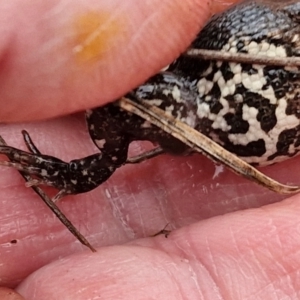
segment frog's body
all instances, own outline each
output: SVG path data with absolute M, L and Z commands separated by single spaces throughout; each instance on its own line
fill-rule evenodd
M 295 155 L 300 151 L 300 70 L 296 67 L 280 67 L 228 62 L 206 61 L 183 54 L 164 71 L 154 76 L 126 96 L 132 100 L 143 99 L 211 138 L 228 150 L 252 164 L 264 165 L 276 162 Z M 137 116 L 127 112 L 112 103 L 86 112 L 88 127 L 91 137 L 101 153 L 67 163 L 61 162 L 55 163 L 55 158 L 31 154 L 9 147 L 0 148 L 0 152 L 7 154 L 9 158 L 19 162 L 26 157 L 26 167 L 17 167 L 39 177 L 42 183 L 54 186 L 61 191 L 60 195 L 81 193 L 91 190 L 106 180 L 115 170 L 126 162 L 129 143 L 134 140 L 148 140 L 160 145 L 166 153 L 181 154 L 186 152 L 187 146 L 157 127 Z M 190 48 L 248 53 L 252 55 L 258 55 L 282 57 L 300 56 L 300 3 L 284 4 L 274 0 L 270 2 L 246 1 L 213 18 L 199 34 L 192 44 Z

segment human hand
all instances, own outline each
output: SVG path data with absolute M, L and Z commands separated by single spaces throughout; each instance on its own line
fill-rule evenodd
M 154 0 L 143 3 L 134 0 L 120 1 L 37 1 L 29 3 L 18 0 L 2 4 L 0 15 L 0 52 L 1 56 L 0 89 L 0 97 L 2 105 L 0 116 L 2 122 L 37 120 L 64 115 L 100 105 L 118 98 L 169 63 L 186 48 L 199 29 L 210 15 L 209 1 L 160 1 Z
M 108 182 L 90 193 L 64 199 L 59 205 L 66 214 L 98 250 L 95 255 L 87 251 L 71 256 L 66 256 L 84 249 L 68 232 L 29 189 L 24 189 L 24 183 L 15 170 L 3 169 L 0 180 L 2 208 L 0 226 L 2 230 L 0 248 L 2 282 L 9 286 L 16 284 L 32 272 L 52 261 L 58 260 L 34 273 L 18 287 L 18 291 L 29 299 L 86 299 L 100 295 L 104 298 L 138 299 L 153 298 L 200 298 L 201 293 L 208 299 L 221 297 L 229 299 L 244 298 L 254 295 L 266 300 L 273 292 L 268 287 L 277 288 L 275 292 L 291 296 L 297 292 L 297 284 L 290 284 L 297 280 L 298 216 L 297 197 L 265 207 L 219 216 L 227 212 L 271 203 L 283 198 L 256 186 L 227 171 L 223 171 L 203 157 L 196 155 L 192 157 L 160 157 L 136 166 L 126 166 L 117 171 Z M 42 151 L 66 160 L 84 156 L 96 151 L 88 137 L 82 115 L 73 116 L 36 123 L 3 125 L 0 132 L 10 144 L 24 148 L 19 131 L 26 128 Z M 27 102 L 19 112 L 12 114 L 14 106 L 7 110 L 9 117 L 6 121 L 43 118 L 92 106 L 95 99 L 88 104 L 89 97 L 74 107 L 65 102 L 71 98 L 76 101 L 82 93 L 73 93 L 71 87 L 58 102 L 43 110 L 43 99 L 31 95 L 34 102 Z M 297 158 L 288 162 L 264 169 L 270 175 L 284 182 L 298 182 Z M 137 80 L 131 68 L 133 83 L 124 82 L 124 90 L 136 84 L 167 62 L 168 56 L 157 56 L 157 62 L 148 70 Z M 172 232 L 167 239 L 162 235 L 154 238 L 138 239 L 153 234 L 163 227 L 170 222 L 170 229 L 183 227 Z M 111 76 L 104 86 L 109 86 L 99 100 L 102 104 L 118 95 L 119 85 L 115 96 L 109 95 L 113 80 Z M 173 54 L 172 58 L 179 52 L 177 36 L 174 41 Z M 114 60 L 109 61 L 117 71 L 122 68 Z M 139 143 L 131 153 L 141 152 Z M 32 112 L 24 108 L 33 106 L 37 109 Z M 91 89 L 100 94 L 96 84 Z M 61 106 L 64 102 L 63 112 L 55 110 Z M 11 240 L 17 240 L 17 244 L 10 244 Z M 142 63 L 137 62 L 137 71 Z

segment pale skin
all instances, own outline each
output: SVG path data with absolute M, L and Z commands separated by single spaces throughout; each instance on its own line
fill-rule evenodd
M 97 253 L 92 253 L 78 243 L 31 190 L 24 187 L 24 183 L 17 171 L 1 167 L 0 186 L 0 276 L 2 286 L 13 287 L 26 299 L 89 299 L 98 296 L 107 299 L 265 299 L 299 298 L 300 243 L 299 230 L 300 198 L 296 195 L 288 199 L 263 189 L 219 167 L 199 155 L 187 157 L 162 156 L 141 164 L 121 168 L 102 186 L 89 193 L 63 199 L 59 206 L 97 249 Z M 120 37 L 118 50 L 112 47 L 113 55 L 101 58 L 101 66 L 87 71 L 86 64 L 72 65 L 69 70 L 82 76 L 81 80 L 65 81 L 68 58 L 65 53 L 52 55 L 49 49 L 55 45 L 55 38 L 64 40 L 64 36 L 54 35 L 54 40 L 46 45 L 49 28 L 55 28 L 78 11 L 77 4 L 81 11 L 108 9 L 106 2 L 117 4 L 118 1 L 71 1 L 60 1 L 61 8 L 56 8 L 52 1 L 34 1 L 25 10 L 25 2 L 15 0 L 12 4 L 1 4 L 0 14 L 14 17 L 0 25 L 0 51 L 2 55 L 0 81 L 1 121 L 10 123 L 0 126 L 0 133 L 10 145 L 25 148 L 19 131 L 26 128 L 42 152 L 67 160 L 85 156 L 97 151 L 88 136 L 82 113 L 42 122 L 46 118 L 65 115 L 111 101 L 161 68 L 185 48 L 209 14 L 206 1 L 185 1 L 185 10 L 181 1 L 153 1 L 152 20 L 143 22 L 151 6 L 142 7 L 144 1 L 127 1 L 123 9 L 124 15 L 130 15 L 131 26 L 138 29 L 137 34 L 127 40 Z M 282 182 L 299 184 L 300 157 L 261 170 Z M 23 299 L 9 290 L 1 289 L 0 299 Z M 150 237 L 169 223 L 168 229 L 174 229 L 167 239 L 163 235 Z M 22 55 L 29 54 L 38 49 L 34 66 L 29 58 L 22 60 Z M 29 22 L 37 22 L 40 17 L 44 20 L 43 26 L 33 25 L 34 33 L 29 30 Z M 137 154 L 142 150 L 141 144 L 136 144 L 130 153 Z M 47 56 L 51 63 L 46 65 L 42 60 Z M 170 9 L 177 17 L 172 19 Z M 165 39 L 169 43 L 162 48 Z

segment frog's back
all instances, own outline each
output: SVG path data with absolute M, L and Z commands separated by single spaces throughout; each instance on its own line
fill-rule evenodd
M 300 73 L 297 67 L 286 67 L 266 66 L 254 64 L 212 61 L 206 61 L 184 54 L 169 66 L 168 71 L 157 75 L 136 90 L 138 96 L 151 102 L 151 99 L 162 99 L 160 104 L 155 103 L 168 113 L 209 136 L 228 150 L 242 157 L 250 163 L 263 165 L 282 160 L 297 154 L 300 147 L 300 139 L 299 135 L 300 125 L 300 104 L 299 95 Z M 192 43 L 191 48 L 217 50 L 234 53 L 240 52 L 255 56 L 259 55 L 273 57 L 282 57 L 299 56 L 300 38 L 300 29 L 298 15 L 300 8 L 300 3 L 285 4 L 275 1 L 261 3 L 257 1 L 246 1 L 221 14 L 214 16 Z M 142 93 L 151 86 L 150 92 Z

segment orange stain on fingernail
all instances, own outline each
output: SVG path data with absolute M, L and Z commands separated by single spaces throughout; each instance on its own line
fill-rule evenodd
M 116 43 L 119 37 L 124 34 L 124 20 L 113 18 L 112 14 L 101 12 L 89 12 L 76 17 L 74 21 L 75 33 L 73 52 L 75 54 L 76 60 L 80 63 L 94 62 L 102 59 L 111 49 Z

